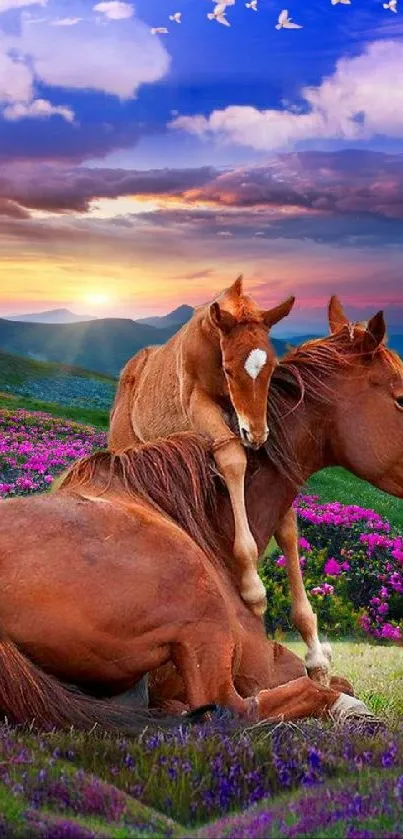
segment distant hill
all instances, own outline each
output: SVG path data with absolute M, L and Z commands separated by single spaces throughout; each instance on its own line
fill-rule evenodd
M 4 319 L 11 321 L 25 322 L 61 324 L 85 322 L 98 319 L 96 317 L 88 315 L 79 316 L 67 309 L 64 308 L 60 309 L 53 309 L 40 312 L 10 316 Z
M 127 360 L 141 348 L 148 345 L 163 344 L 175 332 L 175 328 L 158 330 L 146 325 L 141 325 L 129 319 L 100 319 L 83 323 L 65 324 L 24 323 L 0 319 L 0 351 L 28 357 L 38 361 L 52 361 L 67 365 L 72 365 L 100 373 L 117 376 Z
M 188 322 L 193 314 L 194 310 L 191 306 L 185 305 L 181 305 L 167 315 L 150 317 L 137 320 L 136 322 L 140 324 L 144 324 L 158 328 L 156 329 L 169 328 L 175 326 L 178 328 Z
M 0 319 L 0 351 L 30 358 L 37 361 L 56 362 L 111 376 L 117 376 L 127 360 L 145 346 L 163 344 L 177 331 L 177 327 L 159 329 L 127 319 L 100 319 L 84 323 L 64 324 L 23 323 Z M 289 342 L 273 339 L 273 343 L 278 355 L 283 355 Z

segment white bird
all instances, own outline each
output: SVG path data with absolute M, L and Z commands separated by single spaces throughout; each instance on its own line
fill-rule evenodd
M 297 29 L 304 28 L 300 25 L 294 23 L 288 15 L 288 10 L 282 10 L 279 15 L 278 19 L 278 23 L 276 24 L 275 28 L 279 30 L 282 28 L 291 29 Z
M 215 20 L 219 23 L 228 27 L 231 25 L 226 18 L 226 6 L 234 3 L 222 2 L 217 4 L 214 8 L 213 12 L 206 15 L 209 20 Z
M 152 35 L 157 35 L 168 34 L 168 29 L 165 27 L 155 27 L 150 30 Z
M 181 23 L 181 18 L 182 14 L 181 12 L 177 12 L 172 15 L 169 15 L 169 20 L 170 20 L 179 24 Z
M 245 4 L 246 8 L 254 10 L 256 12 L 258 11 L 257 6 L 257 4 L 258 0 L 251 0 L 251 2 L 246 2 Z
M 391 11 L 395 13 L 397 13 L 397 0 L 389 0 L 389 2 L 385 3 L 383 3 L 383 8 Z
M 351 4 L 351 0 L 331 0 L 331 4 L 334 5 L 340 4 L 349 5 Z

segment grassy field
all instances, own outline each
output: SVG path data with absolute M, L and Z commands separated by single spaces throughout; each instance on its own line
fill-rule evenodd
M 333 660 L 332 665 L 332 672 L 346 678 L 353 684 L 358 696 L 365 701 L 374 713 L 385 716 L 390 720 L 396 720 L 403 717 L 403 659 L 402 648 L 395 646 L 381 646 L 369 643 L 363 643 L 352 641 L 332 641 Z M 287 640 L 283 642 L 298 655 L 303 657 L 305 653 L 303 641 Z
M 28 379 L 51 377 L 62 374 L 75 376 L 86 379 L 91 379 L 112 384 L 115 380 L 111 377 L 70 365 L 64 365 L 53 362 L 46 362 L 6 353 L 0 352 L 0 389 L 5 385 L 21 384 Z
M 0 392 L 0 409 L 5 409 L 9 410 L 18 409 L 47 413 L 53 416 L 71 420 L 96 427 L 106 431 L 108 427 L 109 417 L 109 412 L 105 410 L 101 410 L 94 408 L 84 408 L 76 406 L 68 406 L 51 403 L 35 399 L 31 399 L 25 396 L 17 396 L 13 394 L 7 394 Z

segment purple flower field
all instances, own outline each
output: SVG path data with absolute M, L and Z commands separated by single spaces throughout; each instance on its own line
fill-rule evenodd
M 352 839 L 371 839 L 376 836 L 400 838 L 403 834 L 403 732 L 380 730 L 377 734 L 351 725 L 343 728 L 312 722 L 239 731 L 231 720 L 223 719 L 202 726 L 181 729 L 175 733 L 147 733 L 139 740 L 117 739 L 98 735 L 54 734 L 44 736 L 18 733 L 5 727 L 0 731 L 0 836 L 88 839 L 95 837 L 192 837 L 202 839 L 263 839 L 267 837 L 343 836 Z
M 97 837 L 191 837 L 195 839 L 262 839 L 272 837 L 342 837 L 360 839 L 403 837 L 403 729 L 399 720 L 376 730 L 351 724 L 342 727 L 313 721 L 291 725 L 261 726 L 243 731 L 226 715 L 207 724 L 165 733 L 149 730 L 138 739 L 114 738 L 96 731 L 85 736 L 76 732 L 41 735 L 0 726 L 0 838 L 93 839 Z M 321 628 L 343 635 L 356 631 L 378 643 L 401 643 L 403 627 L 403 539 L 375 511 L 334 503 L 322 504 L 316 496 L 301 495 L 295 503 L 299 514 L 301 561 L 307 590 L 318 613 Z M 24 411 L 0 412 L 0 499 L 48 490 L 54 478 L 78 458 L 105 445 L 105 434 L 77 423 Z M 262 569 L 270 605 L 268 626 L 288 628 L 289 602 L 284 560 L 277 552 L 265 558 Z

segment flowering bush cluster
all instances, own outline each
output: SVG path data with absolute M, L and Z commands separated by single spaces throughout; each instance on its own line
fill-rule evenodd
M 300 534 L 300 560 L 307 592 L 318 615 L 321 629 L 341 636 L 361 630 L 375 638 L 399 642 L 403 640 L 403 537 L 393 533 L 390 524 L 373 511 L 355 505 L 347 506 L 337 502 L 321 504 L 317 497 L 300 495 L 295 504 L 298 515 Z M 273 631 L 277 628 L 289 629 L 290 600 L 284 557 L 277 552 L 264 560 L 262 574 L 268 593 L 268 628 Z
M 336 728 L 314 721 L 240 731 L 232 719 L 224 717 L 203 726 L 182 727 L 170 732 L 147 732 L 136 741 L 70 733 L 37 736 L 0 728 L 0 835 L 74 839 L 98 837 L 138 837 L 147 836 L 216 839 L 220 837 L 255 837 L 344 835 L 354 839 L 369 839 L 373 836 L 402 836 L 403 798 L 403 731 L 371 731 L 351 725 Z M 335 834 L 326 831 L 339 828 Z
M 19 410 L 14 412 L 0 411 L 0 498 L 16 495 L 23 495 L 49 488 L 55 476 L 76 460 L 105 445 L 105 434 L 92 428 L 44 414 Z

